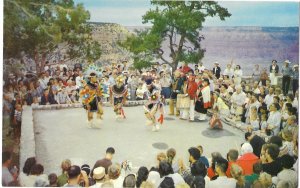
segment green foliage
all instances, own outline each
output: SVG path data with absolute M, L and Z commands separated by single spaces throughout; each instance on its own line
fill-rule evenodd
M 177 69 L 178 63 L 182 61 L 189 63 L 198 63 L 204 56 L 205 49 L 201 49 L 200 41 L 205 38 L 198 33 L 202 28 L 205 21 L 206 17 L 211 17 L 218 16 L 221 20 L 225 20 L 226 17 L 230 17 L 231 15 L 226 8 L 221 7 L 217 2 L 211 1 L 151 1 L 152 5 L 156 6 L 155 9 L 149 9 L 143 17 L 143 23 L 148 23 L 152 24 L 151 29 L 137 32 L 137 34 L 129 36 L 124 42 L 120 43 L 120 46 L 123 47 L 133 53 L 135 59 L 135 63 L 139 63 L 139 67 L 149 65 L 147 59 L 151 58 L 155 60 L 161 60 L 164 64 L 168 64 L 173 67 L 173 70 Z M 162 43 L 167 44 L 168 48 L 167 52 L 162 51 Z
M 78 58 L 86 58 L 90 60 L 96 60 L 101 56 L 100 44 L 92 40 L 92 31 L 90 27 L 86 22 L 90 17 L 89 11 L 85 10 L 82 4 L 75 5 L 73 0 L 4 0 L 4 58 L 18 57 L 22 51 L 32 56 L 32 57 L 37 54 L 45 54 L 50 53 L 57 48 L 58 44 L 64 44 L 67 49 L 68 54 L 71 59 Z

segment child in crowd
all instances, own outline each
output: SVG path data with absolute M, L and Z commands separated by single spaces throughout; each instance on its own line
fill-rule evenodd
M 22 115 L 22 106 L 20 104 L 16 104 L 15 106 L 14 117 L 13 121 L 14 131 L 14 136 L 18 139 L 19 139 L 21 135 L 21 131 Z

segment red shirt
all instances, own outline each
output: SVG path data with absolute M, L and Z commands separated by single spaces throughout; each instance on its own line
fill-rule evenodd
M 188 66 L 186 65 L 184 65 L 181 70 L 182 72 L 186 74 L 187 73 L 192 69 Z
M 257 163 L 259 160 L 259 158 L 255 155 L 252 153 L 247 153 L 241 156 L 241 157 L 237 159 L 236 164 L 240 166 L 243 170 L 244 171 L 243 175 L 249 175 L 253 174 L 253 164 Z
M 188 88 L 187 89 L 188 95 L 189 95 L 191 100 L 195 99 L 197 91 L 198 86 L 196 82 L 194 81 L 188 83 Z

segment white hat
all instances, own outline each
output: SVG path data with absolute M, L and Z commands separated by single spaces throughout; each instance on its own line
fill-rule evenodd
M 100 180 L 104 178 L 105 174 L 105 168 L 103 167 L 98 167 L 94 169 L 93 172 L 93 179 L 98 180 Z
M 244 143 L 241 148 L 241 155 L 243 155 L 247 153 L 253 153 L 253 148 L 250 143 Z
M 286 63 L 290 64 L 291 62 L 289 60 L 285 60 L 284 63 Z
M 299 67 L 299 65 L 297 64 L 292 67 L 294 68 Z

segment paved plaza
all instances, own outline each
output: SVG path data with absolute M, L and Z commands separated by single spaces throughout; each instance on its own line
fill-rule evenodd
M 62 160 L 68 158 L 79 165 L 86 163 L 93 167 L 95 161 L 104 157 L 106 148 L 110 146 L 114 147 L 116 151 L 113 162 L 121 162 L 125 160 L 131 160 L 135 170 L 140 166 L 150 167 L 156 165 L 156 154 L 172 147 L 176 149 L 177 153 L 177 158 L 181 157 L 188 163 L 188 147 L 195 146 L 201 144 L 204 149 L 204 155 L 210 158 L 210 152 L 219 151 L 225 158 L 227 152 L 232 148 L 239 149 L 240 144 L 244 141 L 244 136 L 241 131 L 224 124 L 224 130 L 210 130 L 208 127 L 208 121 L 204 122 L 191 122 L 180 120 L 173 116 L 167 116 L 164 123 L 159 132 L 152 132 L 150 127 L 145 125 L 144 111 L 142 106 L 124 107 L 127 118 L 126 120 L 120 121 L 115 120 L 115 116 L 111 107 L 104 107 L 104 118 L 100 129 L 91 129 L 86 126 L 86 114 L 85 110 L 81 108 L 77 108 L 54 110 L 34 110 L 33 114 L 36 151 L 36 156 L 39 162 L 44 165 L 46 175 L 53 172 L 61 174 L 60 165 Z

